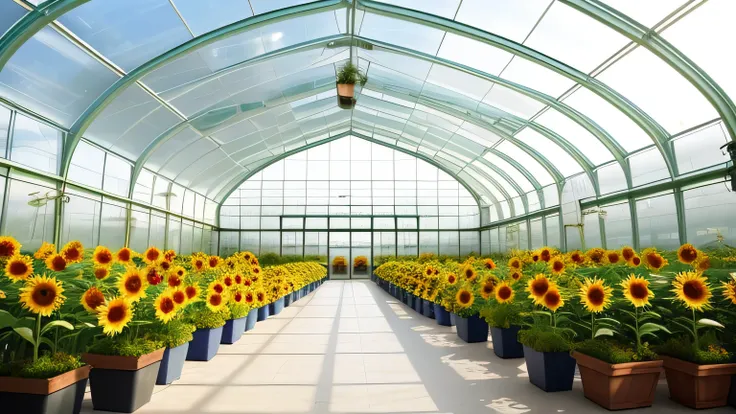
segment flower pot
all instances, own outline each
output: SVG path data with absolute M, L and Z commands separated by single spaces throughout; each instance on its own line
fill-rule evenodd
M 284 301 L 284 307 L 288 307 L 291 305 L 292 301 L 292 293 L 289 293 L 283 297 Z
M 343 97 L 353 98 L 354 94 L 355 84 L 337 84 L 337 95 Z
M 450 314 L 444 307 L 439 304 L 435 303 L 434 305 L 434 311 L 435 319 L 438 325 L 445 326 L 453 326 L 451 319 Z
M 78 414 L 80 411 L 91 367 L 87 365 L 51 378 L 45 379 L 18 378 L 14 377 L 0 377 L 0 406 L 4 412 L 11 413 L 46 414 Z
M 180 378 L 189 347 L 189 342 L 174 348 L 166 348 L 163 355 L 156 380 L 156 385 L 167 385 Z
M 576 363 L 575 359 L 571 357 L 569 352 L 539 352 L 529 347 L 524 346 L 523 351 L 530 382 L 539 388 L 546 392 L 551 392 L 568 391 L 572 389 L 575 371 Z
M 486 342 L 488 338 L 488 331 L 489 327 L 485 320 L 481 318 L 477 315 L 473 315 L 467 318 L 460 317 L 459 315 L 455 315 L 455 319 L 457 330 L 457 336 L 464 341 L 468 343 Z
M 452 326 L 456 326 L 456 314 L 452 313 L 450 313 L 450 322 Z
M 81 358 L 92 367 L 89 378 L 92 401 L 94 410 L 132 413 L 150 401 L 165 349 L 161 349 L 137 358 L 133 357 L 111 356 L 84 353 Z
M 524 348 L 521 343 L 518 342 L 518 333 L 520 329 L 520 326 L 512 326 L 509 328 L 500 328 L 492 327 L 490 328 L 493 344 L 494 352 L 498 357 L 506 359 L 517 358 L 524 358 Z
M 208 361 L 214 357 L 218 351 L 222 336 L 223 331 L 223 327 L 211 329 L 206 328 L 202 329 L 197 329 L 193 334 L 193 339 L 190 343 L 186 358 L 186 360 L 193 361 Z
M 233 344 L 239 340 L 245 330 L 246 320 L 247 316 L 241 318 L 228 320 L 224 326 L 223 329 L 220 342 L 222 344 Z
M 257 321 L 263 321 L 267 319 L 270 315 L 269 312 L 269 306 L 267 305 L 263 305 L 263 306 L 257 309 Z
M 416 298 L 413 294 L 407 292 L 406 299 L 406 305 L 413 309 L 414 309 Z
M 281 297 L 269 305 L 269 311 L 270 315 L 276 315 L 280 313 L 284 308 L 284 297 Z
M 414 310 L 418 313 L 420 313 L 421 315 L 423 308 L 423 299 L 417 296 L 415 296 Z
M 585 397 L 605 408 L 611 410 L 628 409 L 652 406 L 656 388 L 662 370 L 663 360 L 635 362 L 616 364 L 611 364 L 577 352 L 573 352 L 572 356 L 576 359 L 580 372 Z
M 428 300 L 423 300 L 422 314 L 426 317 L 433 319 L 435 319 L 434 308 L 434 303 Z
M 255 308 L 250 310 L 246 318 L 246 322 L 245 326 L 244 331 L 248 331 L 254 329 L 255 326 L 257 321 L 258 315 L 258 310 L 259 309 Z
M 699 409 L 727 406 L 732 383 L 732 377 L 736 372 L 736 363 L 701 365 L 671 357 L 663 357 L 665 372 L 671 399 L 687 407 Z

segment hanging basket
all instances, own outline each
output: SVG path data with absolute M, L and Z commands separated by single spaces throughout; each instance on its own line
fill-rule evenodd
M 355 107 L 356 101 L 354 97 L 355 91 L 355 84 L 337 84 L 337 98 L 338 106 L 343 109 L 351 109 Z

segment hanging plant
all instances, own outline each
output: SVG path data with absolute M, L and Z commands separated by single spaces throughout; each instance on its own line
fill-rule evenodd
M 361 73 L 359 69 L 352 63 L 348 62 L 343 67 L 338 70 L 336 81 L 337 85 L 338 105 L 342 108 L 348 109 L 352 108 L 355 104 L 354 94 L 355 84 L 360 84 L 362 87 L 367 81 L 367 76 Z

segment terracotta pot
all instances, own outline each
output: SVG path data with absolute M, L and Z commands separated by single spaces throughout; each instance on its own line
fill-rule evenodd
M 671 357 L 663 357 L 667 381 L 671 399 L 691 408 L 700 409 L 727 406 L 731 382 L 731 376 L 736 374 L 736 363 L 722 364 L 700 365 Z
M 655 361 L 635 362 L 616 364 L 611 364 L 578 352 L 573 352 L 572 356 L 576 359 L 580 372 L 585 397 L 605 408 L 611 410 L 628 409 L 652 406 L 656 388 L 662 369 L 663 361 L 659 360 Z
M 0 407 L 10 413 L 21 412 L 31 414 L 66 414 L 71 413 L 76 414 L 80 412 L 88 377 L 91 367 L 87 365 L 51 378 L 45 379 L 20 378 L 16 377 L 0 377 Z
M 165 351 L 165 347 L 153 352 L 137 357 L 114 356 L 86 353 L 82 353 L 82 360 L 94 368 L 133 371 L 138 370 L 161 360 Z
M 354 94 L 355 84 L 337 84 L 337 92 L 338 96 L 352 98 L 354 97 Z

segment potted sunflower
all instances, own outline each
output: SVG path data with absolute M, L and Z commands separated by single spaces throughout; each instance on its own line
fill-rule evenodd
M 221 341 L 222 344 L 232 344 L 238 341 L 242 335 L 246 330 L 247 318 L 252 306 L 253 300 L 253 295 L 251 290 L 246 288 L 240 284 L 235 284 L 231 289 L 229 296 L 229 301 L 228 305 L 229 309 L 230 317 L 224 326 Z
M 434 303 L 434 309 L 435 319 L 438 325 L 445 326 L 454 326 L 450 313 L 447 307 L 448 301 L 448 292 L 451 291 L 457 281 L 457 277 L 453 271 L 445 271 L 440 273 L 437 290 L 438 292 L 436 301 Z
M 195 303 L 189 307 L 187 315 L 189 321 L 197 328 L 193 335 L 193 339 L 187 352 L 186 360 L 195 361 L 208 361 L 214 357 L 219 349 L 222 338 L 223 328 L 230 316 L 230 309 L 228 305 L 230 298 L 229 291 L 221 280 L 217 279 L 210 282 L 207 288 L 204 301 Z
M 654 322 L 663 317 L 650 309 L 650 299 L 655 297 L 649 286 L 650 282 L 646 278 L 632 273 L 624 280 L 619 283 L 626 302 L 633 307 L 631 311 L 618 306 L 613 309 L 611 320 L 621 320 L 623 328 L 619 331 L 612 326 L 603 327 L 601 323 L 609 320 L 593 319 L 591 330 L 594 336 L 576 345 L 572 355 L 576 360 L 580 371 L 585 397 L 610 410 L 627 409 L 651 406 L 663 363 L 643 339 L 648 336 L 655 338 L 659 332 L 670 332 L 667 328 Z M 651 255 L 650 260 L 660 260 Z
M 347 273 L 347 269 L 346 260 L 344 256 L 337 256 L 333 258 L 332 263 L 332 270 L 333 274 L 345 274 Z
M 686 336 L 672 337 L 657 349 L 662 356 L 671 398 L 686 406 L 697 409 L 727 406 L 732 375 L 736 374 L 736 366 L 733 355 L 721 346 L 713 329 L 724 329 L 723 325 L 712 319 L 703 318 L 698 315 L 711 307 L 712 289 L 705 276 L 695 271 L 679 272 L 672 284 L 675 300 L 680 303 L 692 314 L 691 318 L 682 316 L 674 318 L 671 322 Z M 725 284 L 727 298 L 736 278 Z
M 520 358 L 524 357 L 524 351 L 522 345 L 518 340 L 518 336 L 523 320 L 523 306 L 515 301 L 516 295 L 513 283 L 503 281 L 491 287 L 489 294 L 489 298 L 493 299 L 485 308 L 481 314 L 490 328 L 494 354 L 501 358 L 507 359 L 512 358 Z
M 74 351 L 70 341 L 58 338 L 68 338 L 79 333 L 80 326 L 75 327 L 69 320 L 74 321 L 62 308 L 66 301 L 64 283 L 53 275 L 40 275 L 34 272 L 43 268 L 43 258 L 36 257 L 35 261 L 29 256 L 21 254 L 19 243 L 11 237 L 0 237 L 0 260 L 4 274 L 0 279 L 0 332 L 4 332 L 0 339 L 0 361 L 7 361 L 0 365 L 0 404 L 6 412 L 44 413 L 79 413 L 89 375 L 90 367 L 69 351 Z M 45 247 L 55 252 L 54 246 L 44 243 Z
M 368 260 L 366 256 L 357 256 L 354 258 L 353 267 L 353 271 L 357 274 L 366 274 L 368 269 Z
M 462 276 L 465 280 L 456 292 L 453 312 L 455 315 L 455 321 L 458 337 L 464 341 L 469 343 L 480 342 L 486 342 L 488 339 L 488 325 L 484 319 L 479 315 L 484 303 L 478 296 L 477 271 L 469 264 L 465 264 L 461 271 Z

